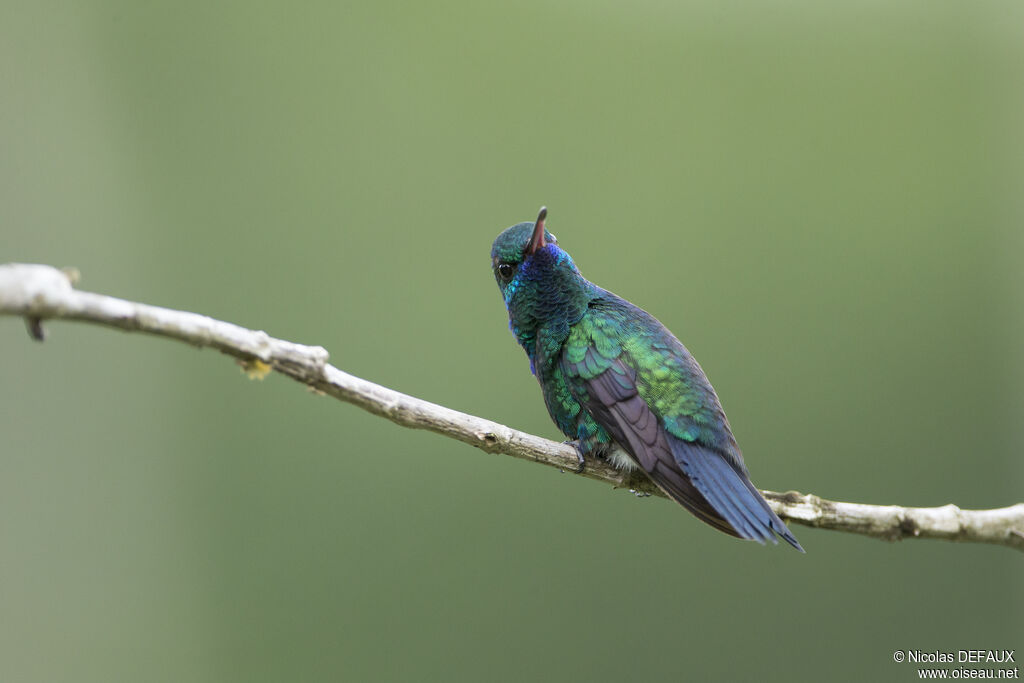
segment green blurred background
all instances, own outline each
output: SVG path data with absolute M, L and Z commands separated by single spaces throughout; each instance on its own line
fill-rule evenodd
M 589 278 L 650 310 L 689 345 L 719 390 L 758 486 L 859 502 L 994 507 L 1022 501 L 1024 290 L 1024 6 L 1021 2 L 620 2 L 390 2 L 318 3 L 0 3 L 0 259 L 81 268 L 82 288 L 216 316 L 293 340 L 326 346 L 341 369 L 430 400 L 557 439 L 522 351 L 514 343 L 489 267 L 489 244 L 501 229 L 550 206 L 549 225 Z M 20 320 L 0 321 L 0 681 L 130 681 L 915 680 L 913 665 L 892 663 L 893 649 L 1024 648 L 1022 556 L 1006 548 L 876 540 L 794 526 L 808 554 L 741 543 L 709 530 L 679 508 L 394 425 L 275 376 L 253 383 L 218 353 L 83 325 L 51 323 L 46 345 L 31 343 Z

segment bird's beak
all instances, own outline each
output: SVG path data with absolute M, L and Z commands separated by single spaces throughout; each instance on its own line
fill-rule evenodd
M 545 221 L 547 213 L 546 207 L 541 207 L 539 214 L 535 223 L 534 230 L 530 241 L 525 251 L 525 255 L 531 255 L 545 246 Z

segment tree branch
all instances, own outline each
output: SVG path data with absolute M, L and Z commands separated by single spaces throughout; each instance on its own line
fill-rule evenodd
M 264 333 L 190 312 L 176 311 L 73 289 L 76 276 L 45 265 L 0 264 L 0 314 L 24 317 L 31 337 L 42 341 L 44 319 L 76 320 L 176 339 L 200 347 L 211 347 L 236 358 L 249 372 L 260 375 L 273 369 L 322 393 L 356 405 L 405 427 L 428 430 L 472 445 L 489 453 L 509 455 L 566 470 L 576 469 L 577 457 L 573 447 L 512 429 L 503 425 L 412 397 L 350 375 L 329 364 L 327 350 L 318 346 L 307 346 L 274 338 Z M 926 538 L 1005 545 L 1024 551 L 1024 503 L 993 510 L 962 510 L 952 504 L 930 509 L 837 502 L 795 492 L 784 493 L 763 492 L 778 516 L 803 525 L 861 534 L 883 539 Z M 603 461 L 589 460 L 580 475 L 634 491 L 638 495 L 663 495 L 642 473 L 622 473 Z

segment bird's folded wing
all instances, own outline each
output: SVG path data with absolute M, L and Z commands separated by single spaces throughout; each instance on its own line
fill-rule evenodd
M 795 537 L 769 507 L 743 471 L 733 465 L 730 458 L 703 444 L 679 438 L 666 430 L 661 417 L 654 412 L 639 390 L 636 369 L 626 362 L 628 355 L 608 360 L 591 347 L 576 364 L 563 358 L 562 369 L 567 378 L 570 389 L 581 404 L 608 433 L 634 458 L 656 485 L 702 520 L 722 531 L 745 539 L 776 542 L 775 533 L 799 549 Z
M 615 441 L 627 451 L 657 486 L 703 521 L 724 532 L 736 536 L 741 536 L 708 502 L 679 467 L 669 444 L 669 436 L 661 425 L 660 421 L 637 391 L 635 371 L 617 359 L 612 361 L 590 357 L 590 370 L 595 369 L 598 362 L 609 367 L 598 374 L 581 370 L 576 364 L 563 361 L 562 367 L 573 395 Z M 586 366 L 586 356 L 581 362 Z M 593 376 L 585 379 L 584 374 Z

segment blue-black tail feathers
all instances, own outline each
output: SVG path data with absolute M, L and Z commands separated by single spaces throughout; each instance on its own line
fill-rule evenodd
M 721 518 L 742 538 L 754 540 L 763 544 L 767 541 L 777 543 L 776 534 L 799 551 L 805 552 L 796 538 L 768 505 L 758 490 L 754 487 L 746 473 L 739 470 L 720 454 L 709 448 L 668 436 L 669 444 L 676 461 L 693 486 Z

